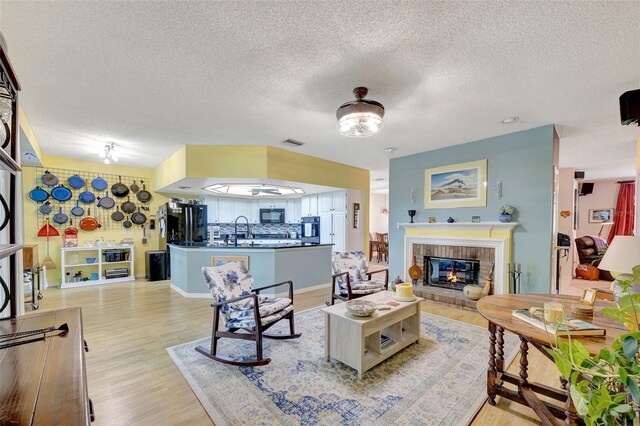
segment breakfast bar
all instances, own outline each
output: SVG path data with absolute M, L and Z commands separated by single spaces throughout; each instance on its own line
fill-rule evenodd
M 189 298 L 212 297 L 201 271 L 202 266 L 216 266 L 235 260 L 244 261 L 254 279 L 255 286 L 261 286 L 284 281 L 293 280 L 295 291 L 329 283 L 331 279 L 331 258 L 332 244 L 313 244 L 292 243 L 288 244 L 269 244 L 229 246 L 219 245 L 170 245 L 171 288 L 182 295 Z

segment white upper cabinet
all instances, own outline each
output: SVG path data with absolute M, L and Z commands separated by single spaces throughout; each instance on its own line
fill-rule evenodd
M 220 223 L 233 223 L 237 217 L 236 210 L 236 203 L 234 198 L 226 197 L 219 197 L 218 202 L 218 217 Z
M 208 223 L 219 223 L 218 210 L 218 197 L 205 197 L 205 204 L 207 208 Z
M 347 191 L 337 191 L 331 192 L 318 194 L 318 212 L 346 211 L 347 207 Z
M 285 219 L 286 223 L 301 223 L 301 215 L 302 199 L 287 199 L 286 202 L 285 215 Z
M 318 216 L 318 194 L 312 194 L 314 195 L 303 196 L 301 200 L 301 217 L 312 216 Z

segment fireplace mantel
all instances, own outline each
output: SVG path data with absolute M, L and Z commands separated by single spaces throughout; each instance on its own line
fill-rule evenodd
M 423 222 L 421 223 L 415 222 L 417 223 L 397 223 L 397 228 L 412 229 L 439 229 L 486 230 L 511 230 L 518 226 L 520 222 L 510 222 L 506 223 L 500 222 L 486 222 L 474 223 L 470 222 L 438 223 L 427 223 Z

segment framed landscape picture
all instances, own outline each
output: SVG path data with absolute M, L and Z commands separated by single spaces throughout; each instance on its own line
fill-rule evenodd
M 237 261 L 244 264 L 244 266 L 249 270 L 249 256 L 212 256 L 212 266 L 217 267 L 233 261 Z
M 612 221 L 613 217 L 614 209 L 589 209 L 589 223 L 599 223 Z
M 486 206 L 487 190 L 487 159 L 438 167 L 425 170 L 425 185 L 424 208 L 448 208 L 467 207 Z

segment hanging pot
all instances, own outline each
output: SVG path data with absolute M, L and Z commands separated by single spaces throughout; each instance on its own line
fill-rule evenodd
M 145 223 L 147 219 L 145 215 L 139 211 L 141 210 L 139 208 L 138 211 L 134 213 L 131 217 L 131 221 L 135 224 L 137 225 L 141 225 Z
M 127 216 L 127 218 L 123 223 L 123 227 L 126 228 L 131 228 L 132 224 L 133 223 L 129 220 L 129 216 Z
M 82 230 L 87 231 L 93 231 L 98 228 L 98 223 L 95 219 L 90 216 L 90 208 L 88 208 L 87 213 L 87 217 L 85 217 L 80 221 L 79 225 Z
M 49 187 L 53 187 L 59 183 L 59 179 L 54 175 L 47 170 L 46 170 L 42 176 L 41 177 L 41 182 L 45 185 Z
M 124 215 L 120 210 L 119 206 L 118 206 L 116 211 L 114 212 L 113 212 L 111 216 L 112 220 L 119 222 L 123 220 L 124 219 Z
M 119 198 L 121 198 L 126 197 L 129 193 L 129 189 L 126 185 L 121 182 L 121 176 L 119 176 L 119 182 L 115 184 L 111 187 L 111 191 L 113 195 Z
M 76 206 L 71 209 L 71 214 L 74 216 L 79 217 L 84 215 L 84 210 L 81 206 L 80 208 L 79 204 L 77 200 L 76 205 Z
M 38 209 L 41 214 L 46 215 L 50 214 L 52 212 L 52 208 L 50 203 L 51 202 L 47 201 L 46 202 L 40 205 Z
M 77 235 L 79 231 L 78 230 L 78 229 L 73 226 L 73 222 L 71 218 L 69 221 L 69 226 L 65 229 L 64 234 L 65 235 Z
M 95 195 L 91 192 L 86 189 L 86 181 L 85 183 L 85 191 L 79 194 L 78 199 L 82 202 L 86 204 L 93 204 L 95 201 Z
M 38 186 L 35 187 L 37 188 L 35 188 L 29 192 L 29 196 L 32 200 L 37 202 L 40 203 L 46 201 L 49 197 L 50 196 L 48 192 Z
M 72 196 L 72 191 L 63 185 L 59 185 L 51 190 L 51 196 L 56 200 L 60 202 L 64 202 L 69 200 Z
M 137 192 L 136 196 L 139 201 L 143 203 L 146 203 L 150 201 L 152 197 L 150 192 L 146 190 L 145 186 L 143 182 L 141 180 L 141 183 L 143 183 L 143 189 Z
M 127 201 L 122 204 L 121 207 L 123 212 L 127 214 L 130 214 L 136 211 L 136 207 L 134 203 L 130 201 L 129 197 L 127 197 Z
M 139 187 L 134 179 L 133 184 L 131 184 L 129 188 L 130 188 L 131 192 L 136 193 L 138 192 L 139 188 Z
M 102 191 L 108 188 L 108 183 L 102 178 L 98 176 L 92 180 L 91 184 L 93 188 L 99 191 Z
M 76 174 L 68 178 L 67 182 L 68 182 L 69 186 L 73 188 L 74 189 L 79 189 L 85 186 L 85 182 L 83 178 Z
M 57 224 L 62 225 L 66 223 L 69 219 L 67 215 L 62 211 L 62 207 L 60 207 L 58 213 L 54 214 L 53 219 L 53 221 Z
M 9 145 L 11 138 L 11 132 L 8 123 L 4 122 L 3 122 L 5 133 L 5 138 L 4 142 L 1 147 L 3 149 L 4 149 Z
M 113 198 L 110 198 L 107 190 L 105 197 L 99 198 L 98 206 L 103 208 L 106 209 L 110 209 L 114 207 L 115 206 L 115 202 Z

